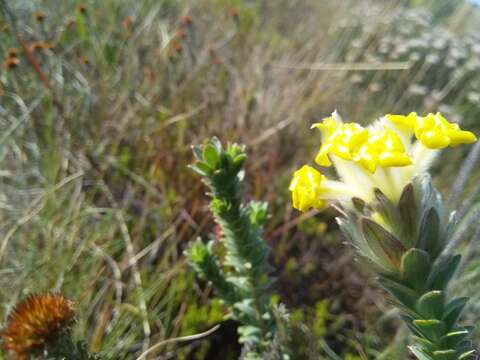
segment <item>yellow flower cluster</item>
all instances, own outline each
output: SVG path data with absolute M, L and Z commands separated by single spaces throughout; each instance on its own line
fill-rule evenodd
M 293 206 L 300 211 L 306 211 L 312 208 L 320 209 L 320 208 L 324 207 L 326 202 L 320 198 L 322 183 L 326 178 L 318 171 L 312 167 L 305 165 L 295 172 L 289 188 L 292 193 Z
M 476 141 L 476 137 L 472 132 L 461 130 L 458 124 L 448 122 L 440 113 L 434 114 L 431 113 L 424 117 L 418 117 L 416 113 L 411 113 L 407 116 L 399 115 L 386 115 L 386 117 L 392 124 L 396 125 L 403 130 L 414 134 L 417 139 L 426 147 L 432 149 L 441 149 L 450 146 L 472 143 Z
M 407 154 L 400 138 L 393 130 L 386 128 L 380 130 L 371 128 L 364 128 L 358 124 L 354 123 L 338 123 L 331 117 L 326 119 L 321 123 L 317 123 L 312 126 L 321 130 L 324 140 L 315 160 L 319 166 L 331 166 L 332 164 L 328 156 L 330 154 L 335 155 L 345 160 L 356 162 L 371 173 L 375 172 L 378 165 L 385 167 L 397 166 L 396 167 L 411 165 L 412 161 Z
M 471 132 L 460 129 L 458 124 L 448 122 L 441 114 L 429 114 L 423 118 L 414 113 L 407 115 L 386 115 L 385 118 L 366 128 L 354 123 L 343 123 L 335 112 L 331 117 L 325 118 L 323 122 L 314 124 L 311 128 L 318 128 L 322 134 L 322 145 L 315 159 L 317 165 L 329 167 L 334 164 L 343 182 L 329 180 L 314 168 L 305 165 L 294 173 L 289 189 L 292 193 L 293 207 L 305 212 L 311 208 L 319 209 L 325 206 L 328 200 L 345 199 L 346 194 L 353 192 L 354 196 L 367 198 L 374 188 L 379 188 L 395 200 L 402 189 L 396 189 L 405 185 L 416 173 L 426 170 L 434 157 L 426 154 L 433 151 L 413 151 L 415 147 L 422 147 L 426 150 L 443 148 L 476 141 L 476 136 Z M 413 135 L 419 142 L 412 142 Z M 378 171 L 378 166 L 383 169 Z

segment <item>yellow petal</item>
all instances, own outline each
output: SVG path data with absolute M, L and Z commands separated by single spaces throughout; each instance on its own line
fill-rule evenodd
M 385 152 L 380 155 L 379 160 L 380 165 L 384 167 L 401 167 L 410 165 L 413 163 L 411 159 L 408 155 L 404 153 L 394 152 Z
M 315 158 L 315 161 L 319 166 L 330 167 L 332 164 L 327 154 L 328 154 L 328 147 L 330 146 L 322 146 L 317 155 Z
M 428 130 L 430 131 L 425 131 L 421 133 L 420 138 L 420 142 L 421 140 L 422 144 L 429 148 L 434 149 L 441 149 L 446 147 L 451 144 L 450 143 L 450 138 L 444 133 L 440 131 L 436 130 Z
M 473 143 L 477 141 L 477 138 L 474 133 L 473 133 L 469 131 L 460 130 L 453 132 L 449 132 L 447 133 L 450 138 L 450 145 L 468 144 Z
M 408 132 L 412 131 L 413 130 L 417 120 L 417 115 L 415 112 L 411 112 L 408 116 L 401 115 L 387 114 L 385 117 L 393 124 L 403 131 Z

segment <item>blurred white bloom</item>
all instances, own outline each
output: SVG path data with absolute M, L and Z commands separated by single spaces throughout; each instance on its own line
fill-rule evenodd
M 428 54 L 426 58 L 426 62 L 430 64 L 434 64 L 438 63 L 440 58 L 439 58 L 438 54 L 435 54 L 431 53 L 433 54 Z
M 476 92 L 469 92 L 467 95 L 467 99 L 471 102 L 476 104 L 480 104 L 480 93 Z
M 418 95 L 422 96 L 426 94 L 428 90 L 426 87 L 418 84 L 413 84 L 409 86 L 408 91 L 410 94 L 414 95 Z

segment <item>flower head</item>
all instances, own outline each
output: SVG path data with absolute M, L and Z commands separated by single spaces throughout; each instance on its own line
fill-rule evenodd
M 60 294 L 43 294 L 39 295 L 31 295 L 16 305 L 9 315 L 7 320 L 7 324 L 0 334 L 3 341 L 3 347 L 16 353 L 19 358 L 27 358 L 28 355 L 43 348 L 50 343 L 58 339 L 61 332 L 67 329 L 73 324 L 75 315 L 73 303 Z
M 405 132 L 414 134 L 416 138 L 426 147 L 432 149 L 441 149 L 450 146 L 472 143 L 476 141 L 476 136 L 471 132 L 460 129 L 458 124 L 449 122 L 439 113 L 433 114 L 431 113 L 424 117 L 418 117 L 414 112 L 407 116 L 399 115 L 386 115 L 386 118 L 392 123 L 400 127 Z
M 326 119 L 321 123 L 314 124 L 313 127 L 321 129 L 324 140 L 323 144 L 319 151 L 315 160 L 321 166 L 332 166 L 329 156 L 336 156 L 345 160 L 352 161 L 360 165 L 371 173 L 375 172 L 378 165 L 383 167 L 398 166 L 407 166 L 411 164 L 411 160 L 407 154 L 400 138 L 395 132 L 388 128 L 381 129 L 373 128 L 365 128 L 355 123 L 337 123 L 332 117 Z
M 404 187 L 415 176 L 426 172 L 438 153 L 438 149 L 476 141 L 475 134 L 461 129 L 458 124 L 448 122 L 441 114 L 429 114 L 423 118 L 414 113 L 407 115 L 387 115 L 367 127 L 354 123 L 344 123 L 336 111 L 331 116 L 311 127 L 321 130 L 322 144 L 314 160 L 318 165 L 327 167 L 334 166 L 342 182 L 328 180 L 314 168 L 306 166 L 295 172 L 290 188 L 292 192 L 294 207 L 303 211 L 324 206 L 327 200 L 349 200 L 359 198 L 367 202 L 374 198 L 374 189 L 379 189 L 393 202 L 398 201 Z M 346 195 L 351 194 L 350 198 Z
M 313 167 L 305 165 L 303 167 L 296 171 L 288 189 L 292 192 L 293 206 L 301 211 L 306 211 L 312 208 L 319 209 L 324 208 L 328 200 L 333 198 L 345 200 L 355 196 L 355 193 L 345 184 L 341 182 L 328 179 Z
M 325 201 L 320 198 L 320 194 L 322 183 L 326 178 L 318 171 L 310 166 L 304 165 L 303 167 L 296 171 L 290 185 L 289 190 L 292 191 L 293 206 L 302 211 L 306 211 L 312 208 L 321 208 L 325 205 Z

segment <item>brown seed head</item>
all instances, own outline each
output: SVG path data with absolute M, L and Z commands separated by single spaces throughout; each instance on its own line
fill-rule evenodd
M 54 342 L 62 332 L 69 329 L 74 321 L 74 304 L 62 295 L 58 294 L 48 294 L 31 295 L 16 305 L 7 318 L 7 322 L 5 328 L 1 331 L 2 344 L 4 348 L 13 352 L 20 358 L 28 358 L 28 355 L 45 348 L 45 346 Z
M 44 42 L 40 41 L 35 41 L 29 44 L 31 52 L 32 51 L 39 51 L 44 49 Z
M 229 16 L 235 19 L 238 19 L 239 15 L 238 10 L 234 7 L 232 6 L 227 8 L 227 12 Z
M 82 3 L 78 5 L 77 8 L 78 11 L 83 14 L 87 14 L 88 10 L 86 5 Z
M 133 16 L 129 15 L 130 16 L 125 16 L 122 21 L 122 26 L 126 29 L 130 29 L 135 22 L 135 18 Z
M 38 22 L 43 22 L 45 20 L 46 16 L 46 14 L 42 11 L 38 10 L 40 11 L 35 11 L 33 14 L 33 18 Z
M 19 64 L 19 59 L 15 57 L 8 57 L 4 60 L 3 64 L 6 69 L 12 70 L 16 68 Z
M 79 60 L 80 64 L 86 66 L 90 66 L 91 63 L 90 60 L 87 56 L 81 56 Z
M 180 24 L 184 26 L 186 25 L 190 25 L 192 22 L 192 16 L 188 14 L 183 16 L 180 19 Z
M 19 52 L 17 48 L 12 47 L 7 50 L 7 56 L 10 57 L 17 57 Z

